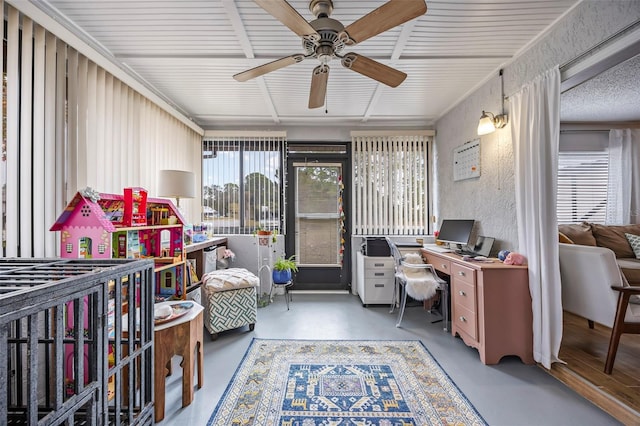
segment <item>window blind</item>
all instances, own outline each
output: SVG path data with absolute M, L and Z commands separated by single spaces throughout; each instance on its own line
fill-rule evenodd
M 202 166 L 203 174 L 203 220 L 210 226 L 215 234 L 247 234 L 259 229 L 284 231 L 284 197 L 283 197 L 286 143 L 286 136 L 283 132 L 245 133 L 205 132 Z
M 59 254 L 59 233 L 48 231 L 70 199 L 80 189 L 89 186 L 100 192 L 121 193 L 125 186 L 143 186 L 152 194 L 156 194 L 157 170 L 163 168 L 188 169 L 200 174 L 201 135 L 183 121 L 178 119 L 95 63 L 13 6 L 6 3 L 1 27 L 5 27 L 2 113 L 6 131 L 0 164 L 0 185 L 4 187 L 0 226 L 3 242 L 2 257 L 52 257 Z M 185 200 L 185 209 L 188 213 L 192 200 Z
M 574 152 L 559 152 L 558 173 L 557 211 L 558 224 L 578 223 L 584 221 L 599 223 L 605 223 L 606 215 L 608 176 L 608 152 L 604 151 Z
M 352 134 L 353 182 L 353 202 L 352 227 L 354 235 L 418 235 L 428 232 L 428 148 L 428 136 L 421 134 L 395 135 L 391 134 L 367 135 Z

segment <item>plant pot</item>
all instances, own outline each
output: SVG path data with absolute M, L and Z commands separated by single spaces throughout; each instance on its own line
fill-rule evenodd
M 269 245 L 269 241 L 271 240 L 272 231 L 259 230 L 257 233 L 258 241 L 259 245 L 264 246 L 265 246 Z
M 280 284 L 284 284 L 292 280 L 292 275 L 291 270 L 283 270 L 281 271 L 273 270 L 272 274 L 273 282 L 276 283 Z

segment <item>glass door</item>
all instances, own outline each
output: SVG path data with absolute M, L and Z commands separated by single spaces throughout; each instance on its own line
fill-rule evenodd
M 347 290 L 349 282 L 345 259 L 345 249 L 346 233 L 344 208 L 344 185 L 343 176 L 344 166 L 343 162 L 294 162 L 290 170 L 290 204 L 291 219 L 288 225 L 288 235 L 293 235 L 289 245 L 292 250 L 286 250 L 295 254 L 299 269 L 294 284 L 297 290 Z

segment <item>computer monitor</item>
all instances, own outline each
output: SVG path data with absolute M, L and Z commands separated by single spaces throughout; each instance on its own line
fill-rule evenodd
M 459 246 L 458 249 L 468 244 L 471 239 L 473 227 L 475 222 L 474 220 L 460 220 L 462 219 L 448 220 L 444 219 L 442 222 L 437 239 L 440 241 L 451 244 L 455 244 Z

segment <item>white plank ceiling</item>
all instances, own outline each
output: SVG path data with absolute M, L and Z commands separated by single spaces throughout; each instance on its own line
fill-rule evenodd
M 282 57 L 302 52 L 301 39 L 251 0 L 49 0 L 46 4 L 75 27 L 77 35 L 95 40 L 163 97 L 206 130 L 227 126 L 264 126 L 330 123 L 351 125 L 404 124 L 428 126 L 494 73 L 578 1 L 576 0 L 451 0 L 427 1 L 428 10 L 425 15 L 345 50 L 367 56 L 407 73 L 407 78 L 398 88 L 391 88 L 342 67 L 338 60 L 331 61 L 326 108 L 307 109 L 312 68 L 317 65 L 317 60 L 310 59 L 243 83 L 234 80 L 231 75 Z M 385 0 L 371 1 L 333 0 L 334 10 L 331 17 L 347 25 L 385 3 Z M 315 19 L 308 8 L 308 0 L 290 0 L 290 4 L 308 21 Z

